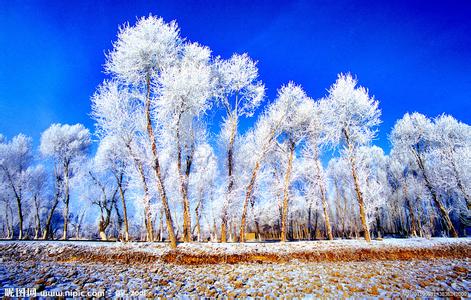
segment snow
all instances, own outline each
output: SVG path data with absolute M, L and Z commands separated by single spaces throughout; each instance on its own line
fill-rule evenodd
M 363 240 L 345 240 L 299 241 L 282 243 L 280 242 L 270 242 L 260 243 L 256 242 L 242 243 L 182 243 L 178 245 L 177 252 L 185 254 L 214 255 L 253 254 L 257 253 L 262 254 L 274 254 L 285 255 L 297 253 L 304 253 L 339 252 L 349 250 L 359 251 L 363 249 L 375 250 L 406 249 L 430 249 L 441 246 L 448 247 L 465 246 L 471 249 L 471 238 L 459 238 L 455 239 L 447 238 L 411 238 L 407 239 L 392 239 L 374 240 L 368 243 Z M 101 251 L 111 253 L 118 250 L 144 252 L 158 256 L 162 256 L 172 251 L 167 243 L 130 242 L 126 243 L 121 242 L 65 241 L 1 241 L 0 246 L 13 245 L 20 248 L 34 249 L 39 248 L 53 254 L 58 253 L 66 248 L 84 250 L 88 249 Z M 465 257 L 471 257 L 471 252 L 463 254 Z
M 33 287 L 50 293 L 80 292 L 102 294 L 108 297 L 131 295 L 143 297 L 163 296 L 172 297 L 214 297 L 221 295 L 228 297 L 336 297 L 404 297 L 450 295 L 466 297 L 471 287 L 471 282 L 468 275 L 471 268 L 469 250 L 459 259 L 444 258 L 427 260 L 416 259 L 408 260 L 325 262 L 306 262 L 294 261 L 281 264 L 260 263 L 224 264 L 207 264 L 196 266 L 179 265 L 154 262 L 135 264 L 123 264 L 118 262 L 56 261 L 53 256 L 62 252 L 80 249 L 96 250 L 115 253 L 119 250 L 136 250 L 160 254 L 169 250 L 168 244 L 160 243 L 139 243 L 31 241 L 17 242 L 4 240 L 0 244 L 2 262 L 0 266 L 0 293 L 11 287 Z M 432 248 L 438 246 L 470 245 L 471 239 L 455 239 L 438 238 L 434 239 L 389 239 L 368 244 L 363 241 L 346 240 L 281 243 L 251 243 L 241 244 L 187 243 L 179 245 L 178 250 L 187 252 L 212 251 L 219 253 L 241 253 L 245 251 L 310 251 L 328 249 L 335 251 L 350 248 L 360 249 L 367 248 L 373 249 L 398 247 L 405 248 Z
M 470 254 L 471 238 L 452 239 L 448 238 L 437 238 L 429 239 L 415 238 L 411 239 L 393 239 L 375 240 L 370 243 L 360 240 L 307 241 L 281 243 L 247 243 L 243 244 L 227 243 L 186 243 L 178 245 L 178 253 L 223 255 L 261 253 L 293 254 L 299 252 L 319 252 L 326 251 L 340 253 L 347 250 L 416 249 L 436 249 L 444 247 L 450 251 L 459 246 L 466 247 L 460 257 L 428 259 L 417 257 L 399 260 L 333 261 L 312 262 L 296 260 L 280 263 L 254 263 L 181 265 L 163 262 L 158 258 L 173 252 L 167 243 L 68 241 L 0 241 L 0 284 L 3 288 L 20 287 L 32 287 L 49 293 L 82 292 L 110 297 L 129 295 L 151 297 L 155 296 L 182 297 L 214 297 L 221 295 L 228 297 L 360 297 L 404 297 L 448 295 L 466 297 L 471 287 L 471 282 L 468 275 L 471 268 Z M 155 261 L 141 262 L 130 262 L 87 259 L 92 254 L 110 255 L 119 253 L 134 256 L 149 254 L 155 255 Z

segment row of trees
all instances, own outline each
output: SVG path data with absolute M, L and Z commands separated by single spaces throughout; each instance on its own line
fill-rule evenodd
M 300 86 L 291 82 L 281 87 L 276 98 L 261 108 L 266 89 L 259 79 L 256 63 L 246 54 L 235 54 L 228 59 L 212 56 L 209 48 L 182 38 L 175 22 L 166 23 L 160 18 L 152 16 L 138 20 L 134 27 L 127 24 L 120 28 L 117 40 L 106 57 L 105 70 L 109 75 L 92 97 L 92 116 L 96 123 L 97 151 L 90 157 L 91 138 L 89 131 L 81 125 L 53 125 L 42 134 L 39 154 L 34 158 L 31 139 L 22 135 L 0 141 L 0 180 L 3 234 L 8 237 L 67 238 L 73 235 L 68 228 L 70 223 L 76 237 L 157 240 L 168 239 L 174 248 L 178 239 L 187 242 L 194 240 L 245 241 L 246 231 L 256 232 L 259 237 L 283 240 L 364 236 L 367 241 L 384 233 L 415 236 L 448 234 L 455 237 L 469 225 L 471 200 L 471 127 L 447 115 L 431 119 L 419 113 L 407 114 L 396 123 L 390 135 L 392 150 L 387 156 L 381 148 L 372 145 L 380 120 L 378 101 L 349 74 L 340 74 L 323 99 L 312 100 Z M 242 118 L 251 118 L 258 112 L 254 126 L 242 132 L 239 127 Z M 217 116 L 223 115 L 219 129 L 214 130 Z

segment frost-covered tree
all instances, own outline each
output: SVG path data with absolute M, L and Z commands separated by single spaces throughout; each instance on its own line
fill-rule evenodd
M 98 230 L 99 237 L 103 240 L 107 240 L 108 236 L 107 232 L 111 222 L 111 217 L 113 209 L 115 209 L 119 191 L 114 175 L 102 163 L 101 159 L 103 154 L 101 149 L 94 158 L 88 161 L 85 167 L 82 168 L 80 175 L 80 183 L 82 186 L 81 198 L 98 207 L 100 213 L 98 219 Z
M 42 239 L 51 239 L 53 236 L 53 219 L 60 202 L 61 198 L 63 195 L 64 189 L 63 172 L 61 167 L 61 163 L 54 160 L 52 170 L 53 168 L 53 185 L 52 183 L 53 189 L 52 196 L 48 195 L 49 200 L 45 203 L 45 207 L 47 211 L 47 216 L 43 226 Z
M 350 74 L 339 74 L 337 81 L 329 88 L 329 94 L 325 100 L 325 105 L 327 112 L 324 119 L 326 134 L 331 144 L 335 146 L 340 146 L 343 154 L 348 158 L 355 191 L 359 207 L 360 217 L 364 233 L 365 240 L 369 242 L 371 240 L 365 207 L 364 193 L 357 170 L 357 164 L 356 159 L 358 147 L 369 144 L 376 135 L 376 128 L 380 121 L 380 111 L 378 108 L 378 101 L 371 97 L 366 88 L 357 85 L 357 80 L 353 78 Z
M 450 218 L 449 213 L 439 196 L 437 189 L 438 187 L 434 184 L 430 178 L 430 174 L 433 168 L 427 160 L 433 150 L 434 146 L 437 142 L 434 137 L 433 133 L 434 127 L 432 121 L 422 114 L 416 113 L 411 114 L 406 113 L 403 118 L 397 121 L 391 133 L 390 138 L 395 152 L 401 153 L 412 159 L 416 165 L 422 179 L 431 196 L 435 206 L 436 206 L 447 228 L 453 237 L 457 237 L 458 235 Z
M 144 115 L 144 109 L 140 104 L 139 94 L 135 92 L 126 85 L 118 80 L 113 79 L 111 80 L 105 80 L 98 87 L 91 99 L 92 105 L 92 111 L 91 115 L 96 123 L 97 135 L 101 138 L 108 136 L 112 136 L 116 139 L 120 139 L 125 148 L 129 148 L 137 133 L 145 130 L 146 123 Z
M 326 137 L 324 131 L 322 120 L 324 118 L 322 106 L 316 103 L 308 125 L 307 132 L 306 145 L 303 150 L 303 154 L 306 170 L 306 178 L 311 188 L 311 193 L 315 193 L 312 188 L 316 187 L 320 194 L 326 230 L 326 232 L 328 239 L 332 240 L 333 238 L 332 228 L 330 223 L 329 210 L 327 198 L 327 192 L 325 174 L 324 169 L 320 160 L 322 148 L 324 146 Z
M 2 214 L 1 219 L 3 237 L 11 240 L 14 236 L 14 214 L 11 202 L 12 198 L 9 192 L 10 190 L 2 181 L 0 184 L 0 205 Z
M 109 171 L 114 179 L 119 193 L 123 210 L 124 234 L 124 240 L 129 241 L 129 234 L 128 213 L 125 195 L 127 187 L 127 177 L 126 172 L 129 167 L 129 161 L 127 158 L 127 154 L 126 148 L 124 148 L 120 140 L 113 136 L 108 136 L 101 140 L 95 156 L 95 168 L 104 171 Z
M 5 182 L 1 181 L 0 182 L 0 210 L 2 213 L 0 216 L 1 227 L 2 233 L 2 237 L 8 239 L 12 238 L 11 234 L 12 230 L 11 222 L 10 209 L 10 203 L 11 199 L 8 194 L 8 190 Z M 0 133 L 0 142 L 4 142 L 3 137 Z
M 46 168 L 42 165 L 37 165 L 27 169 L 27 191 L 29 199 L 30 205 L 33 209 L 34 213 L 34 239 L 40 238 L 42 234 L 42 217 L 43 213 L 44 199 L 47 195 L 46 194 L 47 184 L 48 184 Z
M 244 191 L 245 195 L 242 211 L 240 229 L 240 241 L 244 243 L 245 239 L 246 222 L 249 202 L 253 202 L 254 191 L 259 173 L 263 166 L 264 161 L 269 153 L 276 145 L 277 139 L 282 132 L 284 124 L 291 111 L 293 103 L 288 97 L 278 97 L 275 102 L 271 103 L 259 117 L 253 129 L 248 132 L 244 138 L 244 144 L 241 148 L 242 156 L 247 158 L 250 170 L 249 174 L 250 178 L 247 183 Z
M 358 231 L 356 218 L 352 218 L 352 215 L 356 214 L 355 206 L 355 200 L 352 191 L 351 176 L 351 172 L 349 169 L 349 163 L 345 157 L 341 157 L 337 158 L 332 158 L 329 162 L 326 171 L 327 175 L 332 191 L 332 196 L 334 204 L 336 221 L 335 225 L 337 233 L 340 237 L 349 238 L 354 236 L 358 236 Z
M 182 57 L 173 65 L 163 71 L 158 81 L 160 93 L 160 99 L 157 104 L 157 117 L 162 124 L 163 133 L 167 135 L 166 143 L 173 148 L 177 168 L 183 211 L 183 238 L 185 242 L 191 242 L 191 219 L 188 186 L 198 135 L 199 128 L 197 119 L 211 106 L 211 98 L 214 94 L 214 78 L 212 68 L 210 64 L 210 49 L 194 43 L 187 43 L 182 48 Z
M 66 124 L 53 124 L 41 134 L 40 150 L 43 155 L 53 159 L 56 167 L 62 171 L 63 175 L 63 195 L 64 207 L 63 216 L 64 220 L 63 229 L 63 239 L 67 239 L 69 215 L 70 187 L 69 181 L 73 175 L 75 170 L 80 167 L 80 163 L 86 155 L 89 149 L 91 142 L 89 130 L 81 124 L 70 125 Z
M 376 146 L 362 146 L 357 149 L 357 157 L 356 172 L 359 176 L 360 186 L 363 186 L 363 192 L 366 220 L 369 227 L 376 221 L 376 230 L 379 236 L 381 233 L 381 227 L 380 214 L 389 196 L 390 192 L 388 181 L 387 172 L 388 157 L 384 155 L 384 153 L 382 149 Z
M 0 144 L 0 180 L 8 194 L 12 195 L 16 201 L 19 227 L 18 239 L 24 239 L 24 217 L 23 206 L 25 201 L 24 196 L 24 192 L 27 182 L 27 170 L 31 163 L 32 159 L 32 139 L 22 134 L 19 134 L 9 141 L 3 140 Z
M 127 169 L 127 173 L 132 173 L 136 173 L 139 184 L 139 188 L 143 190 L 142 200 L 145 219 L 144 220 L 146 231 L 146 240 L 153 241 L 153 227 L 151 217 L 150 190 L 149 183 L 148 168 L 149 168 L 147 151 L 149 143 L 142 133 L 146 131 L 147 122 L 145 115 L 145 109 L 139 99 L 139 93 L 134 92 L 132 89 L 116 80 L 105 80 L 98 88 L 92 98 L 92 116 L 96 122 L 98 136 L 102 139 L 113 140 L 114 147 L 118 148 L 121 156 L 120 159 L 125 164 L 129 159 L 132 169 Z
M 452 185 L 448 188 L 456 189 L 461 196 L 465 200 L 468 210 L 471 210 L 471 164 L 470 160 L 471 146 L 471 126 L 460 122 L 450 115 L 441 115 L 433 120 L 433 139 L 438 142 L 434 146 L 434 151 L 441 163 L 440 170 L 443 174 L 442 176 L 445 184 Z
M 138 20 L 134 26 L 126 24 L 119 29 L 117 41 L 113 45 L 113 50 L 108 54 L 105 66 L 107 72 L 114 76 L 119 80 L 135 88 L 142 93 L 142 101 L 143 111 L 146 121 L 146 129 L 149 140 L 152 157 L 151 166 L 156 178 L 156 184 L 162 203 L 166 218 L 167 229 L 172 248 L 176 248 L 176 240 L 173 225 L 173 221 L 168 202 L 167 193 L 162 173 L 155 133 L 156 129 L 154 117 L 157 104 L 160 99 L 159 95 L 160 89 L 159 80 L 164 69 L 171 67 L 178 61 L 181 52 L 182 40 L 179 35 L 179 30 L 176 22 L 165 23 L 162 18 L 151 16 Z
M 294 156 L 295 156 L 295 147 L 306 135 L 306 129 L 309 123 L 314 110 L 313 100 L 309 98 L 301 87 L 290 82 L 279 90 L 278 95 L 279 100 L 278 101 L 287 103 L 287 109 L 288 113 L 282 126 L 282 132 L 279 139 L 282 143 L 281 147 L 287 155 L 286 168 L 284 174 L 283 197 L 281 217 L 281 240 L 286 241 L 287 240 L 289 196 Z
M 196 202 L 195 211 L 195 224 L 197 241 L 202 241 L 202 231 L 201 220 L 205 207 L 213 195 L 215 186 L 215 182 L 218 170 L 216 157 L 212 148 L 208 143 L 202 143 L 195 148 L 194 159 L 194 175 L 190 179 L 190 185 Z
M 402 199 L 409 218 L 409 231 L 411 236 L 416 236 L 420 234 L 419 230 L 417 214 L 417 209 L 414 204 L 415 204 L 414 198 L 411 194 L 411 183 L 414 176 L 414 162 L 410 160 L 410 157 L 406 156 L 402 153 L 391 151 L 388 167 L 388 174 L 390 186 L 400 196 L 396 198 Z M 400 204 L 399 200 L 394 204 Z
M 217 84 L 217 96 L 225 110 L 226 114 L 223 123 L 220 135 L 226 149 L 226 164 L 228 177 L 227 192 L 222 209 L 221 220 L 221 242 L 227 242 L 227 228 L 228 214 L 227 210 L 232 201 L 234 184 L 234 146 L 237 138 L 239 119 L 242 117 L 251 117 L 254 113 L 256 108 L 260 105 L 265 93 L 265 87 L 258 78 L 258 69 L 255 62 L 246 54 L 235 54 L 227 60 L 219 59 L 215 62 L 216 75 L 218 79 Z

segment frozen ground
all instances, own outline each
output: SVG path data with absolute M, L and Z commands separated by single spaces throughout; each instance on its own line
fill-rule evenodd
M 315 261 L 294 259 L 279 263 L 256 263 L 184 265 L 164 262 L 161 258 L 170 252 L 166 244 L 128 244 L 77 242 L 0 242 L 0 294 L 4 292 L 5 288 L 17 287 L 36 288 L 37 292 L 55 294 L 68 292 L 87 293 L 78 295 L 94 295 L 117 296 L 127 295 L 142 296 L 204 296 L 253 297 L 257 296 L 276 297 L 283 295 L 300 297 L 319 296 L 345 297 L 350 296 L 448 296 L 452 295 L 466 297 L 471 289 L 471 241 L 467 239 L 435 239 L 429 240 L 416 239 L 412 240 L 392 240 L 376 241 L 369 245 L 361 241 L 305 242 L 281 244 L 276 243 L 268 244 L 179 244 L 179 254 L 213 252 L 228 256 L 233 255 L 256 254 L 261 257 L 267 253 L 290 256 L 301 253 L 321 253 L 325 250 L 338 253 L 333 262 L 330 256 L 315 256 L 326 259 Z M 390 249 L 415 249 L 400 259 L 384 260 L 383 256 L 368 258 L 362 255 L 363 261 L 342 261 L 341 252 L 364 252 L 368 249 L 374 252 L 396 253 Z M 432 259 L 411 256 L 410 253 L 429 253 L 437 257 Z M 115 260 L 111 260 L 111 253 L 120 253 Z M 439 248 L 443 255 L 439 258 L 436 253 Z M 147 259 L 136 259 L 143 256 Z

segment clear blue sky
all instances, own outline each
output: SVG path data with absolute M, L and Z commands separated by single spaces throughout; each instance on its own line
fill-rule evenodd
M 93 130 L 93 124 L 88 115 L 90 111 L 90 97 L 103 78 L 104 53 L 115 39 L 118 25 L 152 13 L 169 21 L 176 19 L 185 37 L 209 46 L 215 54 L 227 57 L 234 52 L 247 52 L 259 62 L 260 74 L 268 89 L 268 98 L 273 99 L 279 86 L 291 80 L 303 85 L 312 98 L 322 97 L 339 72 L 353 72 L 380 102 L 383 123 L 377 143 L 388 149 L 387 135 L 396 120 L 406 112 L 417 111 L 433 116 L 446 112 L 467 123 L 471 123 L 471 1 L 347 1 L 295 1 L 291 2 L 261 1 L 247 1 L 227 3 L 223 1 L 136 1 L 24 1 L 2 0 L 0 6 L 0 132 L 10 137 L 20 132 L 30 135 L 37 141 L 41 132 L 54 122 L 69 123 L 81 122 Z

